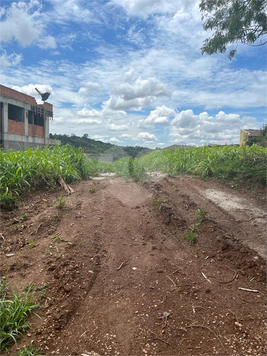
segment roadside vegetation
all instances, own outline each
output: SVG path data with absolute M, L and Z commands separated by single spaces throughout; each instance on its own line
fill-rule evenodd
M 171 176 L 175 176 L 181 174 L 189 174 L 199 176 L 204 179 L 209 177 L 231 183 L 236 185 L 241 184 L 256 184 L 254 183 L 266 184 L 266 166 L 267 148 L 256 145 L 240 147 L 232 145 L 219 147 L 220 146 L 207 147 L 209 146 L 186 148 L 182 148 L 174 150 L 156 150 L 149 154 L 137 159 L 130 159 L 124 158 L 114 163 L 114 171 L 119 175 L 127 178 L 131 177 L 135 180 L 145 180 L 146 172 L 153 171 L 160 171 Z
M 55 187 L 58 183 L 60 177 L 67 183 L 84 179 L 97 173 L 97 161 L 88 159 L 85 155 L 81 153 L 81 149 L 76 149 L 69 145 L 62 146 L 58 146 L 42 148 L 38 147 L 32 149 L 28 147 L 26 150 L 14 151 L 0 151 L 0 158 L 1 174 L 0 176 L 1 206 L 7 209 L 13 209 L 16 200 L 24 190 L 33 190 L 43 186 L 51 188 Z
M 199 176 L 204 179 L 208 177 L 225 181 L 235 185 L 242 184 L 266 184 L 266 165 L 267 149 L 258 145 L 240 147 L 236 146 L 208 147 L 209 146 L 175 149 L 177 150 L 156 150 L 149 154 L 138 158 L 132 158 L 124 157 L 112 163 L 102 162 L 89 158 L 81 152 L 81 148 L 75 148 L 69 145 L 45 148 L 39 148 L 16 151 L 0 152 L 1 177 L 0 175 L 1 206 L 7 209 L 13 209 L 16 201 L 24 190 L 34 190 L 41 186 L 52 188 L 57 185 L 60 177 L 67 183 L 88 178 L 95 175 L 99 172 L 113 172 L 122 177 L 136 181 L 143 181 L 147 179 L 147 171 L 160 171 L 171 176 L 182 174 L 189 174 Z

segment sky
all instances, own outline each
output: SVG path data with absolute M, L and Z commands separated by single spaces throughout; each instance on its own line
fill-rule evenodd
M 239 44 L 237 54 L 231 62 L 226 54 L 201 55 L 202 42 L 212 34 L 203 30 L 203 23 L 199 9 L 199 0 L 132 0 L 0 0 L 0 80 L 1 84 L 35 97 L 40 103 L 40 98 L 34 88 L 52 93 L 47 101 L 54 105 L 54 117 L 50 124 L 50 133 L 83 136 L 123 146 L 139 146 L 153 148 L 163 148 L 174 144 L 183 145 L 228 144 L 239 143 L 240 128 L 260 128 L 267 123 L 266 104 L 267 93 L 266 60 L 266 46 L 253 47 Z

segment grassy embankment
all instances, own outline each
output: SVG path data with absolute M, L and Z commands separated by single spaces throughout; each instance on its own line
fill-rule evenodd
M 146 176 L 146 171 L 160 171 L 171 176 L 182 174 L 189 174 L 199 176 L 202 178 L 212 178 L 228 182 L 235 185 L 244 184 L 266 184 L 266 167 L 267 149 L 256 145 L 249 147 L 226 146 L 220 147 L 206 147 L 208 146 L 185 149 L 180 149 L 165 151 L 155 151 L 147 155 L 137 159 L 132 159 L 124 158 L 118 161 L 113 164 L 113 170 L 119 175 L 128 178 L 132 177 L 136 180 L 144 180 Z
M 0 151 L 0 160 L 1 172 L 0 176 L 1 206 L 7 208 L 12 208 L 16 200 L 25 189 L 33 190 L 41 186 L 46 186 L 51 188 L 56 186 L 61 176 L 66 183 L 88 178 L 88 177 L 97 174 L 97 161 L 88 159 L 79 149 L 67 145 L 65 146 L 59 146 L 43 148 L 38 147 L 34 149 L 29 148 L 19 151 L 8 151 L 6 152 Z

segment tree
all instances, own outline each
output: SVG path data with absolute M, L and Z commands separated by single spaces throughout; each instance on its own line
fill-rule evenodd
M 263 147 L 267 147 L 267 125 L 263 125 L 263 126 L 260 131 L 261 131 L 260 135 L 258 136 L 249 138 L 248 142 L 247 143 L 248 146 L 252 146 L 254 144 L 258 144 L 258 145 Z
M 202 14 L 202 20 L 204 20 L 203 28 L 206 30 L 211 30 L 214 32 L 212 36 L 206 39 L 203 43 L 203 47 L 201 49 L 203 55 L 205 53 L 210 55 L 216 53 L 225 53 L 228 44 L 239 43 L 256 46 L 261 46 L 267 43 L 267 38 L 263 36 L 267 34 L 267 0 L 201 0 L 199 7 Z M 237 45 L 236 48 L 230 51 L 228 56 L 230 60 L 233 58 L 237 51 Z M 258 39 L 260 42 L 255 43 Z

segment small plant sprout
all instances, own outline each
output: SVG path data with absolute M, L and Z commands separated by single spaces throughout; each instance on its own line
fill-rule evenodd
M 89 189 L 89 192 L 92 194 L 96 192 L 96 187 L 95 186 L 91 186 Z
M 23 266 L 27 266 L 28 265 L 28 261 L 27 260 L 23 260 L 22 262 Z
M 192 231 L 190 232 L 198 232 L 200 230 L 199 227 L 199 223 L 195 223 L 197 224 L 193 224 L 188 228 Z
M 206 215 L 206 212 L 202 209 L 198 208 L 196 211 L 197 215 L 199 216 L 200 220 L 201 223 L 208 219 Z
M 66 204 L 66 202 L 63 197 L 62 194 L 57 200 L 56 207 L 59 209 L 63 209 L 63 208 Z
M 56 234 L 51 237 L 54 242 L 67 242 L 69 241 L 65 240 L 63 236 Z
M 36 247 L 37 246 L 35 242 L 31 239 L 29 239 L 28 242 L 29 246 L 32 248 Z
M 191 240 L 190 241 L 191 246 L 192 244 L 196 243 L 197 237 L 197 235 L 191 232 L 185 232 L 184 238 L 187 239 Z

